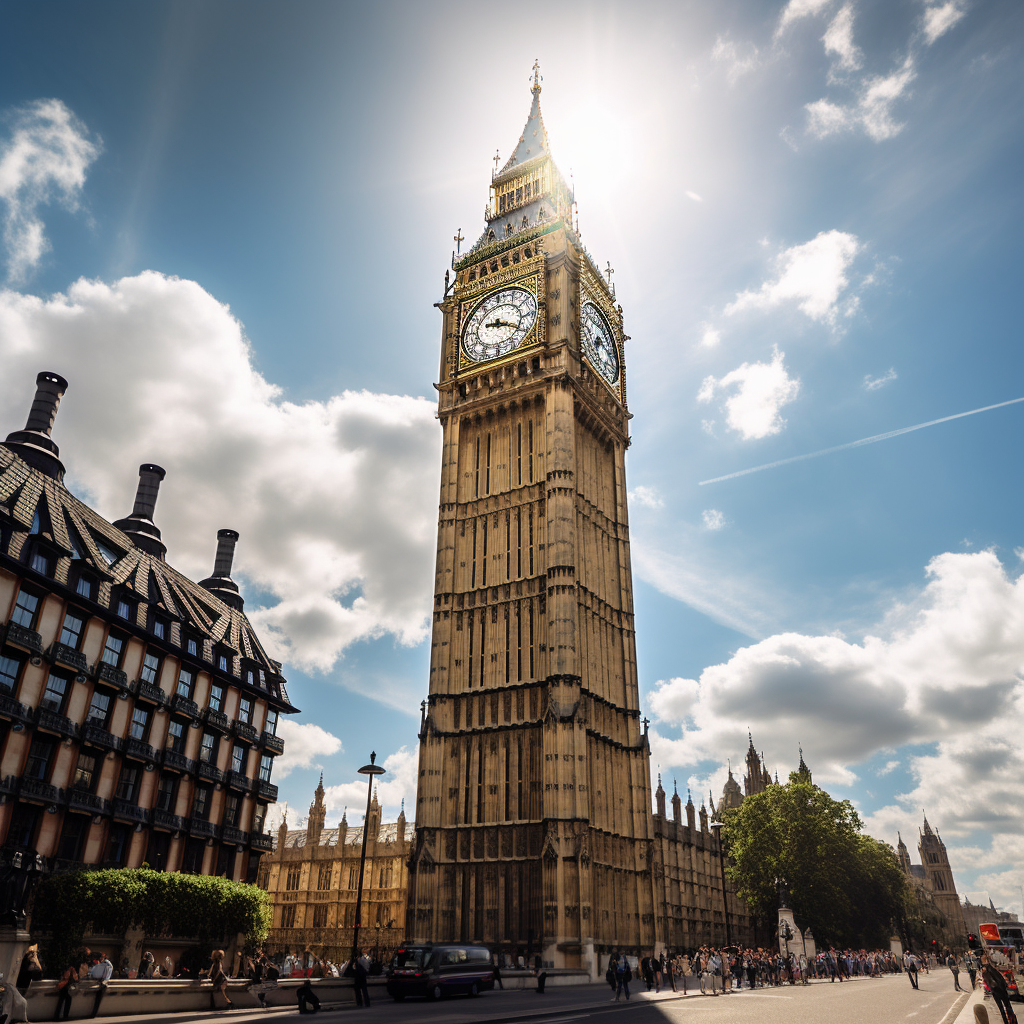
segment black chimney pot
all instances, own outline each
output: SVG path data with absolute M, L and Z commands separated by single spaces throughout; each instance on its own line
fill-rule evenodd
M 49 371 L 44 371 L 37 374 L 35 395 L 24 430 L 9 433 L 4 444 L 31 465 L 60 481 L 64 478 L 65 469 L 59 458 L 59 448 L 50 436 L 60 401 L 69 386 L 67 380 L 60 375 Z
M 139 467 L 139 482 L 132 514 L 128 517 L 115 521 L 113 525 L 130 536 L 135 546 L 163 560 L 166 554 L 166 546 L 162 543 L 160 530 L 154 525 L 153 518 L 160 485 L 166 474 L 162 467 L 152 464 L 144 464 Z
M 240 535 L 234 530 L 220 529 L 217 535 L 218 540 L 213 575 L 201 581 L 200 585 L 215 595 L 231 607 L 241 610 L 244 603 L 238 587 L 230 577 L 235 545 Z

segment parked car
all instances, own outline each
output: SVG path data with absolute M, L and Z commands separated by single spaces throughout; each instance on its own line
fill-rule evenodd
M 490 951 L 486 947 L 451 944 L 440 945 L 408 946 L 396 950 L 387 973 L 387 992 L 398 1002 L 409 996 L 419 996 L 434 999 L 457 993 L 465 993 L 472 996 L 494 988 L 493 970 Z

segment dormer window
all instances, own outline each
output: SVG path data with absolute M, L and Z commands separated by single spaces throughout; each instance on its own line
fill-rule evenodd
M 198 640 L 192 637 L 188 637 L 186 641 L 186 648 L 188 656 L 198 657 Z
M 164 619 L 154 616 L 152 620 L 151 630 L 155 637 L 162 640 L 166 639 L 167 635 L 167 623 Z
M 131 601 L 121 596 L 117 603 L 117 613 L 119 617 L 130 621 L 134 621 L 134 606 Z
M 77 595 L 87 600 L 91 600 L 94 592 L 94 582 L 88 577 L 83 575 L 78 578 L 76 585 L 76 591 Z
M 51 573 L 51 558 L 45 553 L 36 549 L 32 554 L 30 562 L 31 568 L 36 572 L 42 575 L 49 576 Z
M 121 557 L 117 553 L 101 541 L 95 541 L 98 550 L 108 565 L 112 565 Z
M 229 658 L 224 654 L 218 654 L 218 667 L 221 672 L 230 672 Z

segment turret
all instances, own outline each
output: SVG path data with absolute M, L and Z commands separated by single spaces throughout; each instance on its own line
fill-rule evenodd
M 347 815 L 347 807 L 343 811 L 343 815 L 338 827 L 337 836 L 337 845 L 342 848 L 343 848 L 346 841 L 348 828 Z
M 899 862 L 904 872 L 907 876 L 911 876 L 911 861 L 908 849 L 905 844 L 900 833 L 898 831 L 898 840 L 897 853 Z
M 708 828 L 708 813 L 705 805 L 702 803 L 699 813 L 701 831 L 707 834 Z
M 406 818 L 404 812 L 404 797 L 401 803 L 400 813 L 397 822 L 397 840 L 399 844 L 404 843 L 405 839 L 406 825 Z
M 696 826 L 696 815 L 695 806 L 692 800 L 692 796 L 688 788 L 688 798 L 686 806 L 686 817 L 688 826 L 692 831 Z
M 675 780 L 673 780 L 674 788 L 674 793 L 672 798 L 673 818 L 676 824 L 681 824 L 682 817 L 681 814 L 681 799 L 678 793 L 677 785 Z
M 287 817 L 285 813 L 282 819 L 278 829 L 277 851 L 280 853 L 285 848 L 286 844 L 288 828 L 287 825 Z
M 658 785 L 655 793 L 656 798 L 657 814 L 663 819 L 665 818 L 666 806 L 666 795 L 662 785 L 661 775 L 659 772 L 658 777 Z
M 325 791 L 323 785 L 323 774 L 321 773 L 320 779 L 313 802 L 310 806 L 307 824 L 307 845 L 318 845 L 325 824 L 325 808 L 324 801 Z

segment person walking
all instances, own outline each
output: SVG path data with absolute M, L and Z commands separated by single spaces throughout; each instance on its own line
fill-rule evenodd
M 982 957 L 982 976 L 985 983 L 988 987 L 999 1010 L 1004 1024 L 1017 1024 L 1017 1018 L 1010 1004 L 1008 985 L 1001 972 L 992 964 L 987 956 Z
M 224 997 L 227 1009 L 231 1008 L 233 1004 L 226 992 L 227 976 L 223 968 L 224 950 L 218 949 L 211 953 L 211 965 L 209 971 L 209 977 L 212 984 L 210 996 L 211 1009 L 218 1009 L 215 997 L 218 992 Z
M 977 960 L 972 952 L 967 952 L 964 962 L 964 966 L 968 973 L 973 991 L 976 987 L 976 983 L 978 964 Z
M 954 991 L 964 991 L 959 984 L 959 975 L 960 965 L 954 952 L 950 952 L 946 960 L 946 965 L 950 970 L 952 974 L 954 982 Z
M 58 996 L 55 1017 L 55 1021 L 68 1020 L 70 1014 L 72 998 L 77 989 L 79 978 L 78 970 L 74 964 L 68 964 L 58 982 L 57 990 Z
M 503 990 L 503 985 L 499 961 L 500 954 L 494 953 L 492 956 L 492 970 L 493 980 L 499 989 Z
M 615 1001 L 619 1001 L 620 997 L 624 991 L 627 1002 L 630 998 L 629 983 L 632 978 L 632 973 L 626 956 L 622 955 L 618 960 L 616 966 L 616 977 L 617 985 Z
M 918 968 L 917 959 L 911 950 L 904 955 L 904 965 L 913 989 L 919 989 L 918 976 Z
M 605 977 L 613 993 L 613 998 L 617 987 L 616 970 L 618 958 L 614 951 L 610 957 Z
M 357 956 L 352 965 L 355 983 L 356 1006 L 370 1006 L 367 980 L 370 970 L 370 961 L 368 955 L 368 950 L 364 949 L 359 956 Z

